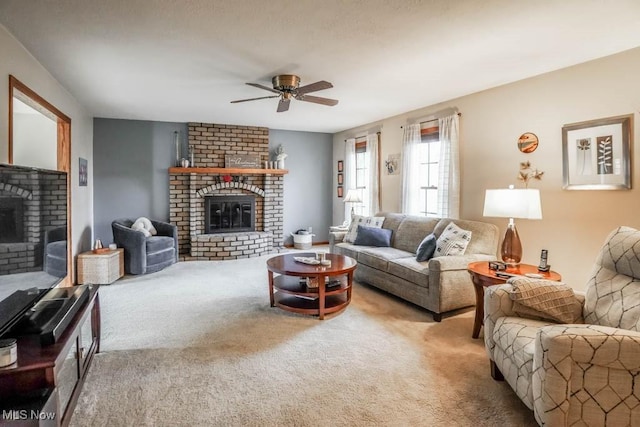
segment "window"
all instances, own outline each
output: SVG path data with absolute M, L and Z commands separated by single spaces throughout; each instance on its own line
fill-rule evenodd
M 421 143 L 418 144 L 417 155 L 418 170 L 419 182 L 419 213 L 428 217 L 438 217 L 438 212 L 437 200 L 438 194 L 438 182 L 440 151 L 441 145 L 439 135 L 439 130 L 437 126 L 426 127 L 423 123 L 420 130 L 421 138 Z
M 365 215 L 368 210 L 369 203 L 368 202 L 368 191 L 366 191 L 369 171 L 368 170 L 368 163 L 369 165 L 367 150 L 366 151 L 367 146 L 366 141 L 357 142 L 356 143 L 355 167 L 356 173 L 356 177 L 355 188 L 359 191 L 362 202 L 354 205 L 354 212 L 358 215 Z

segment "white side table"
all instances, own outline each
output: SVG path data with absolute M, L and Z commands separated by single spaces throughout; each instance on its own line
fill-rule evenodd
M 124 249 L 119 248 L 115 250 L 104 249 L 98 252 L 90 251 L 79 254 L 77 261 L 78 284 L 110 284 L 114 282 L 124 275 Z

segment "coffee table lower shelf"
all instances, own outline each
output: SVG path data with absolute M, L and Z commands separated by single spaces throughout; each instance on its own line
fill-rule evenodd
M 284 310 L 302 314 L 313 315 L 319 315 L 320 311 L 319 304 L 319 299 L 315 299 L 311 300 L 291 295 L 284 295 L 280 296 L 280 293 L 276 292 L 275 299 L 276 306 Z M 335 295 L 325 296 L 325 301 L 324 314 L 330 314 L 342 310 L 350 303 L 345 297 Z

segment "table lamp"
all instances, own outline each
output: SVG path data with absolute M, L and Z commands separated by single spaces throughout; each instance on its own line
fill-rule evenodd
M 486 190 L 485 197 L 483 216 L 488 217 L 494 217 L 509 218 L 509 222 L 507 228 L 501 247 L 501 257 L 504 262 L 511 265 L 516 265 L 520 263 L 522 256 L 522 245 L 514 222 L 514 218 L 525 219 L 542 219 L 540 196 L 539 190 L 535 189 L 514 189 L 512 184 L 508 189 L 494 189 Z
M 351 218 L 352 220 L 355 214 L 354 208 L 354 205 L 362 202 L 362 198 L 361 198 L 359 190 L 355 189 L 349 189 L 344 200 L 345 203 L 352 203 L 351 212 Z

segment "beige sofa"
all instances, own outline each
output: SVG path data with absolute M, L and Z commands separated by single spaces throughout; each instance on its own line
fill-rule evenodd
M 441 313 L 464 307 L 475 305 L 475 296 L 472 282 L 466 266 L 471 262 L 486 260 L 495 260 L 499 241 L 499 229 L 493 224 L 474 221 L 430 218 L 383 212 L 375 215 L 385 217 L 382 228 L 392 230 L 391 247 L 358 246 L 351 243 L 342 242 L 347 232 L 330 232 L 330 251 L 352 257 L 358 261 L 358 266 L 355 272 L 355 279 L 374 286 L 420 306 L 432 312 L 435 321 L 441 321 Z M 464 254 L 459 256 L 438 256 L 424 262 L 416 262 L 416 251 L 423 239 L 432 232 L 439 237 L 451 220 L 461 228 L 472 232 L 471 240 Z

